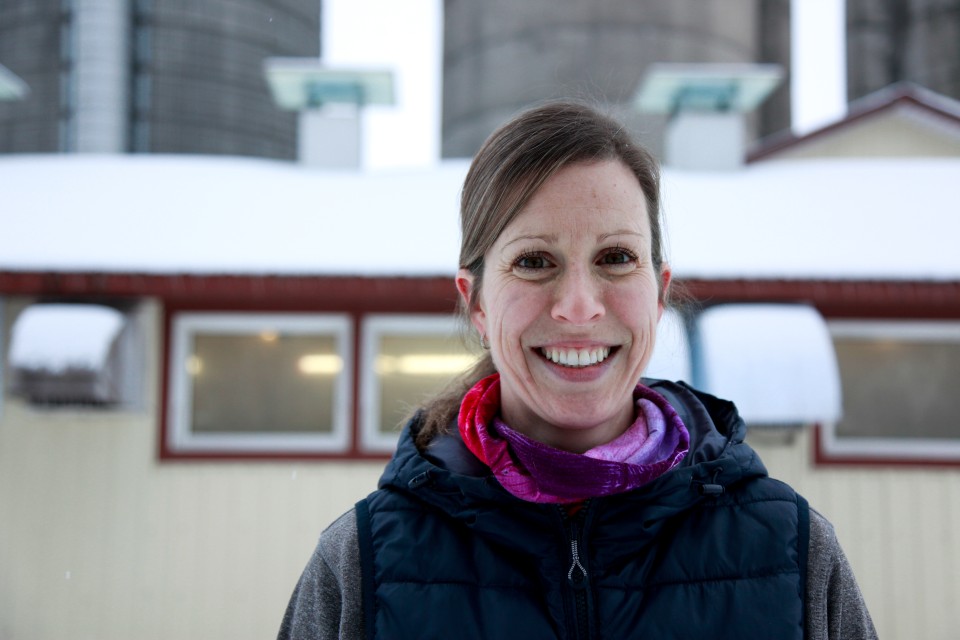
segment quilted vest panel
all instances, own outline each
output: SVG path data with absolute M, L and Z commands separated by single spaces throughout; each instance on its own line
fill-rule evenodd
M 464 505 L 463 511 L 451 514 L 420 501 L 416 491 L 431 491 L 428 485 L 409 492 L 391 488 L 379 490 L 357 505 L 367 638 L 561 639 L 574 638 L 737 638 L 802 639 L 808 516 L 806 503 L 787 486 L 769 478 L 754 478 L 667 518 L 656 520 L 657 505 L 649 505 L 628 494 L 590 501 L 572 521 L 561 508 L 549 505 Z

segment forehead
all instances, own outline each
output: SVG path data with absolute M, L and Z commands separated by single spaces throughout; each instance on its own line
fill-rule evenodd
M 629 230 L 649 236 L 649 223 L 645 196 L 636 177 L 628 167 L 617 159 L 597 162 L 578 163 L 565 167 L 546 180 L 526 205 L 504 231 L 500 240 L 508 241 L 519 236 L 536 236 L 567 232 L 576 234 L 599 235 L 610 232 L 614 228 Z

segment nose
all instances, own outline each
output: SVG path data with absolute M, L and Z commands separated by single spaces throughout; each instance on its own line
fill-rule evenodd
M 571 270 L 562 275 L 557 282 L 551 315 L 555 319 L 577 325 L 584 325 L 597 321 L 605 315 L 605 308 L 602 297 L 602 283 L 598 282 L 595 276 L 587 271 Z

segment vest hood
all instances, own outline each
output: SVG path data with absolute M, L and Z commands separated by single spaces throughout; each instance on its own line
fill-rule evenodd
M 624 493 L 590 500 L 592 518 L 613 518 L 621 522 L 614 534 L 619 538 L 653 537 L 667 519 L 701 502 L 722 495 L 728 487 L 750 478 L 766 476 L 767 472 L 756 453 L 744 442 L 746 427 L 733 404 L 693 389 L 686 384 L 644 379 L 645 384 L 664 396 L 677 411 L 690 433 L 690 452 L 678 466 L 646 485 Z M 407 494 L 463 522 L 477 534 L 510 543 L 519 535 L 518 524 L 529 523 L 531 531 L 541 530 L 546 521 L 559 522 L 563 517 L 556 505 L 529 503 L 513 496 L 503 489 L 487 467 L 466 448 L 455 427 L 449 433 L 435 439 L 423 453 L 413 443 L 421 421 L 416 415 L 403 430 L 396 453 L 382 475 L 379 486 Z M 640 506 L 645 510 L 643 519 L 628 516 Z

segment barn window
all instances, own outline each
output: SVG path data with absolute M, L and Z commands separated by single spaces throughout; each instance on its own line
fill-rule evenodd
M 351 323 L 348 316 L 336 314 L 277 314 L 180 312 L 172 317 L 166 443 L 169 453 L 267 453 L 342 452 L 348 450 L 351 397 Z
M 960 460 L 960 396 L 956 394 L 957 381 L 960 377 L 960 322 L 871 322 L 837 321 L 830 324 L 841 373 L 843 400 L 843 414 L 840 420 L 826 429 L 823 446 L 827 455 L 880 459 Z
M 456 320 L 450 315 L 374 315 L 364 318 L 362 353 L 361 443 L 364 450 L 375 452 L 391 451 L 395 447 L 400 427 L 405 417 L 425 400 L 475 363 L 477 355 L 466 348 L 458 332 Z
M 142 401 L 143 349 L 138 320 L 137 305 L 130 303 L 106 304 L 75 303 L 55 301 L 30 304 L 17 315 L 11 328 L 8 362 L 11 394 L 21 397 L 34 406 L 57 407 L 139 407 Z

